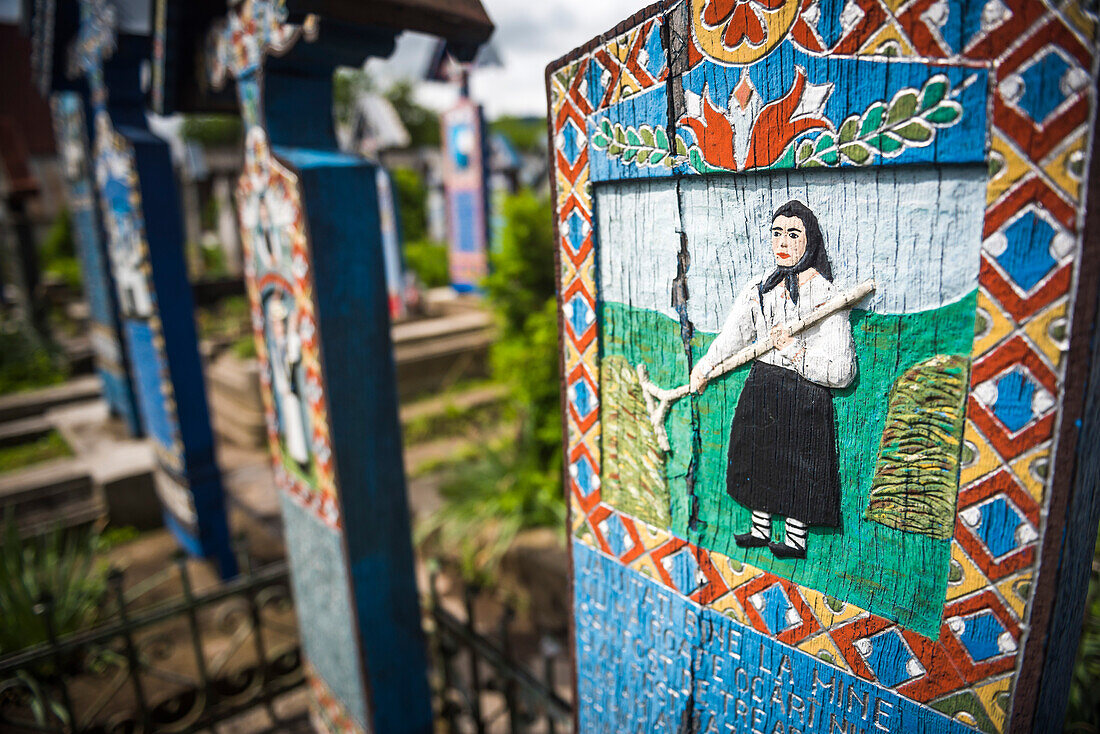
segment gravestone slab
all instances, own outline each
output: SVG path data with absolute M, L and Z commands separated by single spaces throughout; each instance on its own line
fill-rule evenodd
M 1083 411 L 1091 381 L 1098 261 L 1081 237 L 1097 214 L 1088 197 L 1088 149 L 1093 138 L 1095 13 L 1075 5 L 1054 10 L 1035 0 L 917 3 L 688 0 L 656 3 L 547 67 L 553 191 L 558 242 L 567 479 L 572 541 L 578 731 L 1037 732 L 1061 728 L 1097 523 L 1093 458 L 1077 451 L 1096 430 L 1096 413 Z

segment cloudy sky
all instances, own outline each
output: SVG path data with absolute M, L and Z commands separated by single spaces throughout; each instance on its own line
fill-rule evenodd
M 477 71 L 472 78 L 472 95 L 485 105 L 488 117 L 492 119 L 502 114 L 543 115 L 546 109 L 544 78 L 545 67 L 551 61 L 613 27 L 620 21 L 649 4 L 652 0 L 481 0 L 496 27 L 492 42 L 504 66 Z M 420 73 L 428 42 L 424 37 L 405 34 L 393 59 L 384 65 L 373 62 L 368 68 L 383 86 L 395 76 L 414 76 Z M 424 84 L 417 94 L 423 104 L 439 109 L 449 106 L 456 93 L 448 84 Z

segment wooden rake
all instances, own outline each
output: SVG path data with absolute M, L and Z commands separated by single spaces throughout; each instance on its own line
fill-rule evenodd
M 671 405 L 690 392 L 690 383 L 669 389 L 662 389 L 650 380 L 646 364 L 638 364 L 636 369 L 649 417 L 661 449 L 668 453 L 671 449 L 665 424 Z M 833 314 L 853 305 L 875 290 L 875 283 L 872 278 L 839 294 L 823 304 L 804 317 L 786 325 L 789 334 L 793 336 L 818 323 Z M 775 347 L 770 336 L 744 348 L 716 365 L 710 372 L 708 380 L 718 377 L 765 354 Z

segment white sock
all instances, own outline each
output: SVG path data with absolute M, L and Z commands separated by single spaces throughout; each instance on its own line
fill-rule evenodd
M 751 534 L 755 537 L 766 540 L 770 538 L 771 515 L 763 512 L 753 511 L 752 516 L 752 525 Z
M 806 550 L 807 532 L 808 528 L 806 524 L 793 518 L 787 518 L 785 524 L 785 537 L 784 541 L 786 545 L 802 550 Z

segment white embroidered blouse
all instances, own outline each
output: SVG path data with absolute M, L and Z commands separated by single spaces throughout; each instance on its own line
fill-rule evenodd
M 718 335 L 696 368 L 709 379 L 717 377 L 710 372 L 718 364 L 752 343 L 768 338 L 772 327 L 781 324 L 789 324 L 806 315 L 840 293 L 835 286 L 815 271 L 810 271 L 810 278 L 800 283 L 798 305 L 792 301 L 784 283 L 765 293 L 761 304 L 758 288 L 764 277 L 755 279 L 738 295 Z M 809 381 L 831 388 L 844 388 L 855 378 L 857 366 L 848 310 L 844 309 L 793 336 L 785 348 L 771 350 L 757 359 L 763 362 L 795 371 Z

